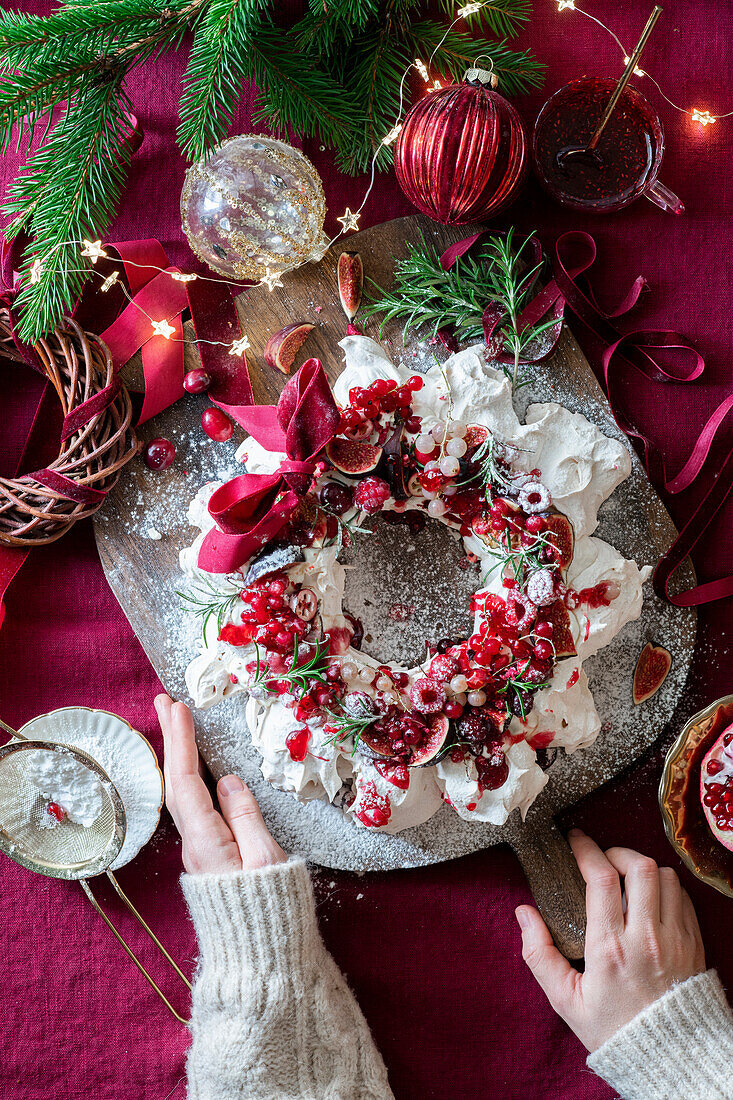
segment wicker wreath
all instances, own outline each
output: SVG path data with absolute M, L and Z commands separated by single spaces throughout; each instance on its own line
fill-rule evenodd
M 40 340 L 34 348 L 42 371 L 52 384 L 59 398 L 67 429 L 57 458 L 42 471 L 38 471 L 41 481 L 33 474 L 0 479 L 0 544 L 25 548 L 51 543 L 63 535 L 79 520 L 90 516 L 103 504 L 104 496 L 116 483 L 122 469 L 137 453 L 138 447 L 132 426 L 133 410 L 129 392 L 115 380 L 114 366 L 108 349 L 97 336 L 85 332 L 74 320 L 66 318 L 48 338 Z M 10 314 L 7 309 L 0 309 L 0 355 L 22 362 L 13 340 Z M 78 414 L 78 428 L 74 423 L 74 411 L 98 395 L 99 410 L 88 416 L 95 402 Z

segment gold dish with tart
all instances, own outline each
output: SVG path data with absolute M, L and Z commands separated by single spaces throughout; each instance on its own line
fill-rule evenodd
M 729 897 L 733 897 L 733 830 L 727 823 L 733 816 L 733 796 L 728 800 L 728 790 L 733 791 L 733 778 L 728 785 L 718 782 L 733 773 L 733 695 L 728 695 L 714 702 L 690 719 L 667 754 L 659 789 L 659 802 L 668 839 L 688 868 L 700 879 Z M 707 814 L 702 799 L 707 798 Z

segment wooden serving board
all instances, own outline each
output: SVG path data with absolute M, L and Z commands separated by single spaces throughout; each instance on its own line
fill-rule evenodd
M 414 867 L 448 859 L 499 843 L 509 843 L 520 859 L 538 903 L 561 949 L 571 958 L 583 955 L 584 888 L 569 848 L 553 821 L 554 816 L 628 767 L 648 749 L 671 720 L 686 679 L 695 640 L 695 611 L 680 611 L 657 599 L 648 584 L 643 614 L 598 655 L 585 664 L 604 728 L 593 746 L 569 756 L 559 751 L 549 770 L 549 782 L 522 823 L 515 812 L 503 828 L 465 822 L 445 806 L 424 825 L 391 837 L 356 828 L 335 808 L 319 802 L 301 806 L 263 781 L 244 719 L 244 696 L 236 697 L 196 717 L 200 749 L 215 777 L 236 770 L 253 788 L 269 826 L 286 849 L 325 866 L 361 871 Z M 242 436 L 238 429 L 231 444 L 211 444 L 198 425 L 205 398 L 184 399 L 146 425 L 142 437 L 167 436 L 176 444 L 177 460 L 165 473 L 149 472 L 141 460 L 130 464 L 96 520 L 97 543 L 108 580 L 164 685 L 174 697 L 187 698 L 183 671 L 196 650 L 199 623 L 184 612 L 175 591 L 184 585 L 177 554 L 197 533 L 186 521 L 186 507 L 201 484 L 236 473 L 234 451 Z M 332 250 L 318 266 L 309 265 L 284 277 L 283 289 L 250 288 L 238 298 L 238 309 L 251 344 L 249 360 L 257 402 L 275 402 L 285 379 L 264 364 L 262 354 L 267 337 L 291 321 L 309 320 L 317 326 L 299 356 L 319 356 L 332 380 L 338 376 L 343 362 L 339 343 L 347 328 L 338 300 L 336 263 L 343 245 Z M 632 475 L 601 509 L 598 533 L 640 564 L 654 564 L 676 536 L 674 525 L 634 455 Z M 440 540 L 446 529 L 431 523 L 409 548 L 414 566 L 402 572 L 400 584 L 425 590 L 431 562 L 440 561 L 456 582 L 449 603 L 407 625 L 388 623 L 385 608 L 361 595 L 367 642 L 397 647 L 422 640 L 467 614 L 450 549 Z M 623 440 L 589 365 L 567 327 L 552 359 L 536 368 L 532 385 L 520 391 L 523 409 L 532 401 L 554 400 L 587 416 L 607 434 Z M 348 238 L 347 248 L 361 252 L 367 277 L 384 287 L 390 284 L 395 263 L 422 234 L 442 250 L 463 234 L 416 216 L 379 225 Z M 673 668 L 663 688 L 649 703 L 634 708 L 631 695 L 632 671 L 644 642 L 651 640 L 664 645 L 673 653 Z M 394 359 L 425 369 L 440 349 L 403 341 L 399 325 L 386 328 L 383 342 Z M 395 558 L 394 544 L 368 539 L 374 574 L 382 576 L 379 556 Z M 186 350 L 188 369 L 198 364 L 198 351 L 191 345 Z M 384 599 L 411 601 L 410 593 L 392 593 Z M 368 323 L 365 334 L 377 337 L 377 321 Z M 408 539 L 404 528 L 379 527 Z

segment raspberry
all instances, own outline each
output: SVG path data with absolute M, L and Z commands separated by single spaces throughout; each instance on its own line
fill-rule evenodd
M 391 494 L 390 486 L 380 478 L 371 476 L 366 478 L 358 484 L 354 496 L 354 502 L 361 509 L 369 514 L 373 514 L 381 510 Z
M 432 659 L 430 666 L 430 674 L 432 678 L 442 682 L 448 681 L 453 676 L 457 669 L 457 664 L 455 660 L 447 654 L 442 654 Z
M 446 693 L 439 681 L 424 677 L 415 681 L 410 691 L 410 699 L 415 709 L 422 713 L 431 714 L 441 711 L 446 701 Z

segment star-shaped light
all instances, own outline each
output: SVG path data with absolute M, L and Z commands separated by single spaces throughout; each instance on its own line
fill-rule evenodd
M 82 257 L 91 258 L 92 264 L 96 264 L 97 259 L 107 257 L 107 253 L 101 247 L 102 242 L 99 240 L 92 242 L 85 239 L 83 242 L 84 246 L 81 252 Z
M 478 12 L 484 5 L 483 3 L 471 2 L 458 9 L 457 13 L 457 17 L 464 18 Z
M 574 0 L 558 0 L 558 12 L 561 12 L 566 9 L 575 10 L 575 4 Z
M 171 271 L 169 274 L 173 280 L 184 283 L 196 280 L 199 277 L 194 273 L 184 273 L 177 271 Z
M 170 339 L 170 336 L 176 331 L 174 327 L 170 325 L 168 321 L 166 319 L 159 321 L 152 321 L 153 334 L 162 336 L 166 339 Z
M 108 292 L 113 285 L 119 280 L 119 274 L 117 270 L 115 270 L 106 278 L 100 288 L 103 293 Z
M 360 216 L 360 212 L 353 212 L 347 207 L 343 216 L 336 219 L 338 221 L 342 224 L 343 232 L 346 232 L 358 229 L 358 223 Z
M 246 350 L 250 347 L 250 343 L 246 335 L 240 338 L 240 339 L 233 341 L 229 348 L 229 355 L 234 356 L 243 356 Z
M 271 293 L 275 287 L 282 287 L 283 285 L 279 272 L 272 272 L 268 266 L 265 274 L 260 281 L 260 285 L 266 285 Z
M 704 127 L 717 121 L 716 117 L 711 115 L 707 110 L 702 110 L 694 108 L 691 113 L 691 117 L 693 121 L 700 122 L 703 127 Z
M 40 282 L 43 269 L 40 258 L 35 258 L 30 271 L 30 283 L 33 284 Z

